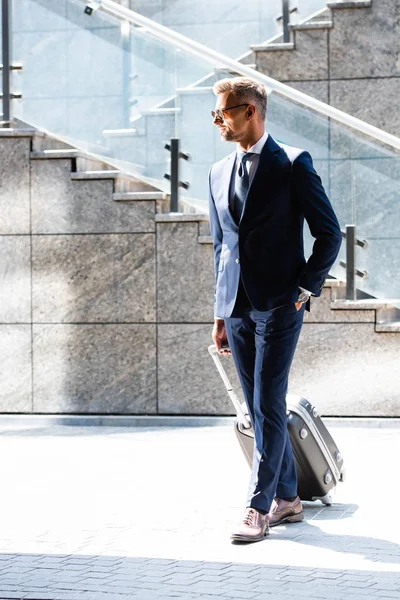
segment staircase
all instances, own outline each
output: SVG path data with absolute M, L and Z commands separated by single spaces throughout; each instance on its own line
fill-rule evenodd
M 0 377 L 0 408 L 3 412 L 150 414 L 231 414 L 231 407 L 204 350 L 209 344 L 213 313 L 212 245 L 203 195 L 210 163 L 228 153 L 206 115 L 214 106 L 212 83 L 226 72 L 218 66 L 190 86 L 179 88 L 160 105 L 143 113 L 133 127 L 113 129 L 111 112 L 99 138 L 91 132 L 78 150 L 65 134 L 41 133 L 38 128 L 0 129 L 0 145 L 2 177 L 0 241 L 3 245 L 2 288 L 0 299 L 0 363 L 5 365 Z M 371 297 L 371 291 L 360 281 L 356 300 L 345 300 L 344 271 L 338 262 L 321 296 L 307 317 L 293 369 L 292 387 L 313 397 L 311 382 L 319 392 L 315 401 L 323 414 L 360 415 L 398 415 L 397 388 L 399 365 L 393 359 L 398 353 L 400 301 L 389 294 L 383 301 Z M 381 225 L 374 205 L 366 204 L 364 222 L 361 199 L 375 197 L 371 190 L 385 191 L 385 226 L 396 227 L 394 206 L 396 165 L 392 152 L 365 144 L 362 136 L 352 138 L 323 118 L 271 93 L 268 126 L 274 136 L 310 149 L 342 223 L 350 222 L 354 211 L 343 190 L 351 190 L 358 203 L 357 214 L 366 229 L 373 255 L 363 248 L 355 266 L 369 272 L 369 282 L 379 282 L 382 258 L 393 269 L 397 247 L 372 237 Z M 159 175 L 167 170 L 164 142 L 176 134 L 180 137 L 182 150 L 191 153 L 191 160 L 182 164 L 181 178 L 192 182 L 181 208 L 185 213 L 169 213 L 168 185 Z M 299 24 L 296 36 L 307 31 L 319 36 L 326 15 L 318 12 L 309 31 Z M 296 54 L 299 37 L 293 49 L 267 49 L 272 56 Z M 380 381 L 381 398 L 372 397 L 374 376 Z M 246 65 L 256 60 L 257 50 L 241 58 Z M 359 149 L 368 151 L 358 163 L 352 160 Z M 384 279 L 395 287 L 397 281 L 383 273 Z M 360 403 L 348 404 L 350 392 Z M 333 186 L 338 172 L 340 186 Z M 358 191 L 354 181 L 365 186 Z

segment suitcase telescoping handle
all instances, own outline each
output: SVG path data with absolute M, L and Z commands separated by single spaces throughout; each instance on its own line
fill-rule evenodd
M 238 419 L 243 428 L 248 429 L 252 426 L 249 417 L 244 412 L 241 404 L 239 399 L 234 391 L 229 379 L 221 362 L 219 354 L 214 344 L 213 344 L 208 347 L 209 353 L 213 359 L 219 373 L 224 383 L 230 398 L 233 404 L 237 414 Z

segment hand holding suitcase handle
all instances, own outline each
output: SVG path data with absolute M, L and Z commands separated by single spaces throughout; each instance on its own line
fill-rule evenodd
M 231 354 L 228 343 L 227 338 L 225 324 L 223 319 L 215 318 L 214 325 L 212 333 L 212 338 L 215 345 L 216 351 L 220 354 L 227 355 Z
M 235 393 L 228 377 L 221 363 L 219 353 L 215 345 L 211 345 L 208 347 L 208 351 L 213 359 L 219 373 L 223 381 L 236 411 L 238 419 L 243 427 L 243 428 L 247 429 L 251 427 L 251 423 L 248 415 L 244 413 L 242 406 L 238 398 Z

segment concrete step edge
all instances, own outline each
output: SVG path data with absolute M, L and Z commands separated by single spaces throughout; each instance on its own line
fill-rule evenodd
M 331 278 L 328 278 L 325 280 L 324 287 L 340 287 L 342 288 L 346 286 L 345 282 L 344 282 L 340 280 Z
M 71 179 L 76 180 L 81 180 L 104 179 L 133 179 L 135 177 L 124 174 L 117 170 L 100 170 L 98 171 L 79 171 L 71 173 Z
M 182 111 L 181 110 L 180 108 L 155 108 L 153 109 L 141 111 L 141 116 L 165 116 L 178 114 Z
M 311 21 L 309 22 L 302 23 L 298 24 L 292 25 L 289 28 L 295 31 L 308 30 L 331 29 L 333 28 L 333 21 Z
M 399 305 L 400 300 L 396 299 L 387 299 L 381 300 L 373 298 L 371 299 L 349 300 L 336 300 L 330 303 L 330 307 L 334 310 L 378 310 L 384 308 L 388 308 L 395 307 L 397 302 Z
M 7 128 L 0 128 L 0 137 L 29 137 L 38 136 L 38 131 L 34 129 L 29 129 Z M 42 137 L 44 136 L 39 136 Z
M 209 219 L 208 215 L 204 214 L 196 213 L 166 213 L 162 214 L 157 214 L 155 217 L 156 222 L 162 223 L 185 222 L 197 222 L 208 221 Z
M 296 48 L 295 47 L 294 43 L 290 42 L 286 43 L 282 42 L 284 43 L 261 44 L 257 45 L 253 45 L 251 46 L 251 50 L 255 52 L 262 51 L 292 51 Z
M 327 7 L 331 9 L 367 8 L 371 7 L 372 4 L 372 0 L 334 0 L 327 2 Z
M 212 92 L 213 88 L 212 86 L 200 86 L 198 87 L 177 88 L 176 90 L 177 94 L 182 95 L 187 95 Z
M 211 244 L 213 243 L 213 239 L 211 235 L 199 235 L 197 239 L 198 243 L 203 244 Z
M 400 321 L 396 321 L 398 322 L 380 323 L 375 324 L 375 330 L 378 332 L 386 333 L 384 332 L 392 333 L 396 332 L 400 333 Z
M 119 192 L 113 194 L 113 200 L 117 202 L 142 201 L 163 200 L 169 200 L 169 195 L 165 193 L 161 192 L 153 191 L 147 192 Z
M 61 159 L 63 158 L 67 159 L 80 157 L 83 158 L 91 158 L 83 153 L 77 150 L 67 150 L 69 149 L 64 150 L 60 149 L 59 150 L 53 149 L 55 150 L 34 151 L 30 152 L 30 158 L 34 160 L 53 159 Z

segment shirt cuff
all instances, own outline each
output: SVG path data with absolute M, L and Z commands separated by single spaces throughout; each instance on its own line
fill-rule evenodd
M 312 292 L 300 286 L 299 285 L 299 289 L 303 292 L 309 295 L 310 297 L 312 294 Z

